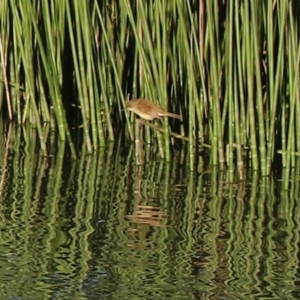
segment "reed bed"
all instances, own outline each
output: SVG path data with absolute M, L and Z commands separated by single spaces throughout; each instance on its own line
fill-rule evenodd
M 161 155 L 170 161 L 170 129 L 188 140 L 190 169 L 194 169 L 203 145 L 210 145 L 211 164 L 226 168 L 233 174 L 236 168 L 242 178 L 245 162 L 249 160 L 251 169 L 259 171 L 262 176 L 269 175 L 278 159 L 288 174 L 296 166 L 299 153 L 299 140 L 296 136 L 300 129 L 299 118 L 299 69 L 300 54 L 299 23 L 300 7 L 295 1 L 228 1 L 132 1 L 126 0 L 118 2 L 92 1 L 41 1 L 25 0 L 21 2 L 5 0 L 0 6 L 0 62 L 1 66 L 0 99 L 1 113 L 18 124 L 30 123 L 37 130 L 39 141 L 46 155 L 48 137 L 43 129 L 46 123 L 52 124 L 51 128 L 58 131 L 60 140 L 67 141 L 74 157 L 76 152 L 72 140 L 72 127 L 80 127 L 88 153 L 95 151 L 124 132 L 129 139 L 134 140 L 134 116 L 123 111 L 126 99 L 143 97 L 148 98 L 173 112 L 182 114 L 183 122 L 163 120 L 163 133 L 147 128 L 144 138 L 147 143 L 157 141 Z

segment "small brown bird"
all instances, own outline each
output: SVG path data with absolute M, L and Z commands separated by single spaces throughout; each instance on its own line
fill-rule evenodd
M 126 109 L 135 113 L 142 118 L 146 120 L 153 120 L 157 118 L 161 119 L 163 117 L 168 116 L 166 117 L 171 117 L 179 119 L 181 119 L 181 116 L 177 114 L 171 113 L 164 110 L 159 106 L 155 104 L 149 100 L 145 99 L 138 99 L 134 100 L 131 100 L 126 103 Z

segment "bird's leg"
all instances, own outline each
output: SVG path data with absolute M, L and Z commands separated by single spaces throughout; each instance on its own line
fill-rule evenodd
M 136 119 L 135 128 L 135 151 L 137 163 L 139 165 L 143 164 L 142 163 L 141 154 L 142 151 L 141 146 L 140 134 L 141 126 L 143 125 L 143 121 L 140 119 Z
M 145 123 L 146 122 L 142 119 L 137 119 L 138 125 L 140 129 Z

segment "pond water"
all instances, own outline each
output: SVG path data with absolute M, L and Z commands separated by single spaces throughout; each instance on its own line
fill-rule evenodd
M 190 172 L 187 163 L 189 155 L 183 152 L 174 153 L 172 163 L 167 163 L 149 148 L 145 147 L 145 163 L 141 166 L 136 165 L 133 145 L 109 145 L 92 155 L 87 155 L 82 151 L 77 160 L 72 160 L 63 144 L 47 158 L 31 143 L 15 142 L 8 147 L 1 146 L 0 223 L 0 299 L 179 299 L 300 299 L 299 244 L 300 227 L 299 182 L 291 182 L 288 192 L 281 189 L 281 181 L 275 178 L 260 179 L 256 174 L 249 174 L 244 182 L 228 183 L 226 172 L 219 172 L 214 169 L 205 169 L 205 163 L 200 160 L 195 172 Z

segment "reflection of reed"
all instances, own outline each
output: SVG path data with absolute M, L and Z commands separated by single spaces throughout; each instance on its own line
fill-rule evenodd
M 134 210 L 132 215 L 127 215 L 127 218 L 132 221 L 138 224 L 144 224 L 152 226 L 159 227 L 163 226 L 161 222 L 164 217 L 164 213 L 161 211 L 159 207 L 157 207 L 150 205 L 146 205 L 142 204 L 143 200 L 145 200 L 141 188 L 143 180 L 144 169 L 143 166 L 138 166 L 136 169 L 135 183 L 135 187 L 136 201 Z
M 128 219 L 138 224 L 146 224 L 152 226 L 159 227 L 163 226 L 162 221 L 164 217 L 164 213 L 157 207 L 145 205 L 137 205 L 135 210 L 133 214 L 131 215 L 127 215 Z
M 0 197 L 2 197 L 3 190 L 7 174 L 8 156 L 9 152 L 8 150 L 10 146 L 11 141 L 10 136 L 11 138 L 11 133 L 12 125 L 10 124 L 8 128 L 7 134 L 5 140 L 4 138 L 3 144 L 5 144 L 5 147 L 0 147 L 4 150 L 5 149 L 3 157 L 3 161 L 1 162 L 2 166 L 2 170 L 0 181 Z
M 128 247 L 136 249 L 145 249 L 149 247 L 142 242 L 145 238 L 145 232 L 148 232 L 150 230 L 150 226 L 153 227 L 163 227 L 164 225 L 162 222 L 165 216 L 163 212 L 157 207 L 146 205 L 136 205 L 135 209 L 132 215 L 127 215 L 127 217 L 130 221 L 135 223 L 138 226 L 129 228 L 125 231 L 130 235 L 138 239 L 134 242 L 128 244 Z
M 269 280 L 272 290 L 276 290 L 276 280 L 282 276 L 293 278 L 299 264 L 298 254 L 299 228 L 299 181 L 300 165 L 295 169 L 293 178 L 287 178 L 290 190 L 284 191 L 285 182 L 280 183 L 272 177 L 260 178 L 258 173 L 251 174 L 249 180 L 239 181 L 238 171 L 232 176 L 238 180 L 229 185 L 231 174 L 212 167 L 209 171 L 199 172 L 208 168 L 204 157 L 195 168 L 199 171 L 191 174 L 188 170 L 187 153 L 183 150 L 169 163 L 156 159 L 154 148 L 145 146 L 145 164 L 140 166 L 134 164 L 134 147 L 126 147 L 126 157 L 113 143 L 93 155 L 85 155 L 86 147 L 82 148 L 81 155 L 77 161 L 69 161 L 64 142 L 56 147 L 55 138 L 48 148 L 51 155 L 45 159 L 42 151 L 32 146 L 36 139 L 31 130 L 22 131 L 20 127 L 15 127 L 6 141 L 10 140 L 9 148 L 3 147 L 1 154 L 2 164 L 0 186 L 0 214 L 2 232 L 0 243 L 3 255 L 7 254 L 7 273 L 16 270 L 15 280 L 10 283 L 15 290 L 26 274 L 32 274 L 33 267 L 37 276 L 64 274 L 72 286 L 82 290 L 92 287 L 99 294 L 107 289 L 107 284 L 135 287 L 141 299 L 147 298 L 138 287 L 143 286 L 147 292 L 157 291 L 158 283 L 169 292 L 169 282 L 176 282 L 176 292 L 186 293 L 187 283 L 195 295 L 204 289 L 207 296 L 197 295 L 197 299 L 241 299 L 227 294 L 227 290 L 240 295 L 242 290 L 247 295 L 242 299 L 250 299 L 249 294 L 256 292 L 261 295 L 261 280 Z M 19 257 L 22 262 L 22 272 L 14 259 Z M 36 282 L 26 284 L 28 289 L 34 290 Z M 99 269 L 103 275 L 99 283 Z M 63 295 L 64 300 L 74 295 Z M 175 299 L 186 299 L 185 294 Z M 47 282 L 40 287 L 47 289 Z M 163 298 L 163 294 L 154 298 Z
M 134 192 L 135 197 L 134 206 L 131 212 L 133 214 L 127 214 L 126 217 L 130 224 L 126 230 L 127 234 L 135 238 L 126 245 L 132 249 L 149 249 L 148 238 L 149 240 L 149 232 L 154 228 L 159 228 L 164 227 L 165 221 L 165 214 L 160 205 L 151 205 L 156 198 L 155 193 L 156 188 L 154 188 L 157 182 L 161 182 L 161 178 L 155 178 L 151 177 L 151 181 L 146 179 L 149 178 L 148 172 L 153 169 L 152 164 L 156 164 L 150 159 L 148 148 L 146 146 L 146 150 L 144 153 L 146 164 L 140 165 L 135 168 L 135 173 Z M 157 170 L 161 170 L 165 164 L 161 161 L 158 167 L 155 168 L 157 174 L 163 174 Z M 136 154 L 141 152 L 139 150 Z M 164 168 L 166 171 L 168 168 Z

